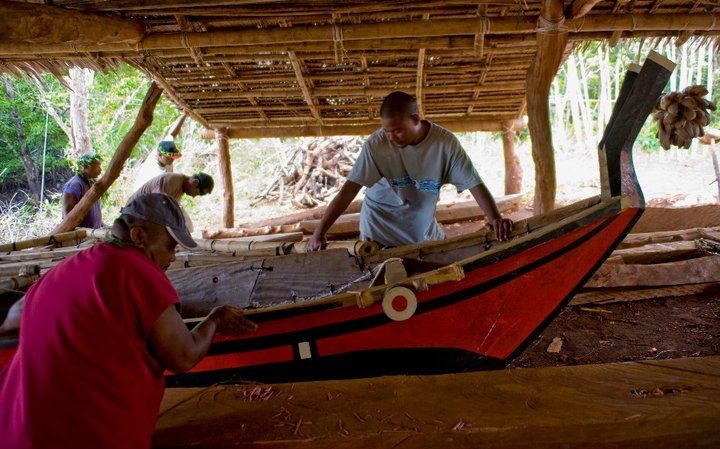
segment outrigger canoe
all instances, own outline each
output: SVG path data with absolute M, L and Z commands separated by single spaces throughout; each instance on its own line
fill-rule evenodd
M 181 313 L 190 327 L 214 306 L 226 303 L 244 307 L 250 319 L 259 324 L 259 331 L 245 335 L 216 337 L 206 358 L 186 374 L 167 376 L 167 386 L 197 386 L 248 379 L 270 381 L 341 378 L 388 374 L 413 374 L 501 368 L 524 350 L 546 327 L 627 234 L 644 210 L 644 201 L 632 162 L 632 144 L 667 82 L 675 64 L 653 52 L 642 67 L 629 68 L 599 148 L 602 194 L 517 223 L 509 241 L 499 243 L 488 230 L 436 241 L 379 250 L 361 243 L 350 249 L 338 248 L 312 253 L 287 253 L 288 246 L 277 247 L 278 255 L 267 255 L 267 249 L 246 252 L 242 257 L 218 258 L 187 254 L 167 273 L 181 296 Z M 8 358 L 13 348 L 0 349 L 0 360 Z

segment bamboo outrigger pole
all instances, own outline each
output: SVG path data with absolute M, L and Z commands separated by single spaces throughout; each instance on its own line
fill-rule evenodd
M 128 157 L 144 132 L 152 123 L 154 109 L 163 91 L 154 81 L 148 90 L 132 127 L 118 146 L 108 167 L 99 180 L 95 182 L 74 208 L 68 213 L 60 224 L 53 229 L 52 234 L 68 231 L 77 227 L 94 203 L 99 200 L 120 174 Z
M 60 233 L 52 235 L 39 237 L 31 239 L 13 242 L 0 245 L 0 252 L 7 252 L 18 251 L 35 247 L 70 241 L 77 241 L 78 243 L 86 238 L 87 234 L 85 230 L 76 230 L 74 231 Z

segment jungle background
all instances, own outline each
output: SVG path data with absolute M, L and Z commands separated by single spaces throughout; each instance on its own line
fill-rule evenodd
M 0 241 L 11 241 L 46 234 L 61 220 L 60 194 L 63 185 L 74 173 L 76 159 L 91 150 L 104 157 L 104 168 L 133 122 L 150 81 L 129 65 L 115 71 L 103 73 L 73 68 L 62 81 L 49 74 L 37 78 L 3 75 L 0 85 Z M 635 40 L 622 41 L 612 49 L 605 44 L 591 43 L 577 48 L 564 63 L 554 81 L 550 98 L 553 138 L 556 154 L 559 204 L 597 194 L 599 187 L 596 145 L 608 119 L 628 63 L 644 58 L 651 48 L 679 64 L 665 91 L 672 91 L 696 84 L 704 85 L 709 92 L 706 98 L 716 103 L 720 100 L 717 40 L 695 40 L 679 46 L 674 39 L 663 39 L 651 43 Z M 635 146 L 635 165 L 649 205 L 684 205 L 719 202 L 710 147 L 694 142 L 690 150 L 680 149 L 662 150 L 656 137 L 657 126 L 648 118 Z M 289 196 L 276 200 L 262 197 L 297 150 L 308 146 L 313 138 L 281 139 L 233 139 L 230 143 L 235 199 L 235 224 L 290 212 L 298 209 Z M 203 170 L 216 178 L 216 188 L 210 196 L 183 199 L 183 204 L 193 218 L 196 231 L 220 226 L 222 199 L 214 141 L 200 139 L 200 125 L 188 118 L 176 142 L 184 156 L 175 163 L 175 172 L 190 174 Z M 132 192 L 133 177 L 142 162 L 156 147 L 181 112 L 164 97 L 156 107 L 153 123 L 135 148 L 121 176 L 102 198 L 103 221 L 110 224 Z M 503 195 L 502 135 L 498 133 L 463 133 L 458 136 L 494 196 Z M 523 171 L 523 189 L 527 203 L 531 202 L 534 174 L 528 133 L 526 128 L 517 135 L 516 148 Z M 442 198 L 457 196 L 454 187 L 444 186 Z M 347 146 L 359 147 L 361 139 L 341 138 Z M 714 114 L 710 128 L 720 128 L 719 114 Z

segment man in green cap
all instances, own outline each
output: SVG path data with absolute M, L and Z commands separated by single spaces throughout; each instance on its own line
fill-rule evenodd
M 64 185 L 62 191 L 63 217 L 65 217 L 78 203 L 101 173 L 101 160 L 100 156 L 94 153 L 89 153 L 79 157 L 77 163 L 77 174 Z M 102 227 L 102 220 L 100 202 L 96 201 L 78 226 L 82 227 L 93 228 L 98 228 Z
M 166 140 L 161 141 L 157 149 L 156 156 L 149 156 L 141 166 L 134 185 L 134 190 L 138 190 L 147 182 L 151 179 L 159 175 L 167 173 L 173 173 L 174 169 L 173 167 L 175 160 L 180 158 L 182 155 L 175 144 L 173 140 L 169 140 L 170 135 Z

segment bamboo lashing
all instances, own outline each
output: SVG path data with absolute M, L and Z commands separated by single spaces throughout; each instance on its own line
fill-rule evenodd
M 22 292 L 35 282 L 40 276 L 32 273 L 31 275 L 21 275 L 10 277 L 11 278 L 0 279 L 0 293 L 11 292 Z
M 25 240 L 8 243 L 0 245 L 0 252 L 9 252 L 49 245 L 71 241 L 75 241 L 79 243 L 86 238 L 87 234 L 85 229 L 73 230 L 75 231 L 66 232 Z
M 671 92 L 662 96 L 659 103 L 659 110 L 652 115 L 657 124 L 658 130 L 656 134 L 662 147 L 668 151 L 672 145 L 689 149 L 693 138 L 704 137 L 704 127 L 710 124 L 710 116 L 708 111 L 715 111 L 716 107 L 713 102 L 704 98 L 709 92 L 703 85 L 688 86 L 680 92 Z
M 207 251 L 223 253 L 229 253 L 239 256 L 275 256 L 306 252 L 307 242 L 289 242 L 235 241 L 224 239 L 195 239 L 199 249 Z M 323 249 L 329 250 L 334 249 L 346 249 L 350 255 L 361 257 L 367 257 L 375 255 L 379 248 L 377 243 L 366 241 L 330 241 Z

